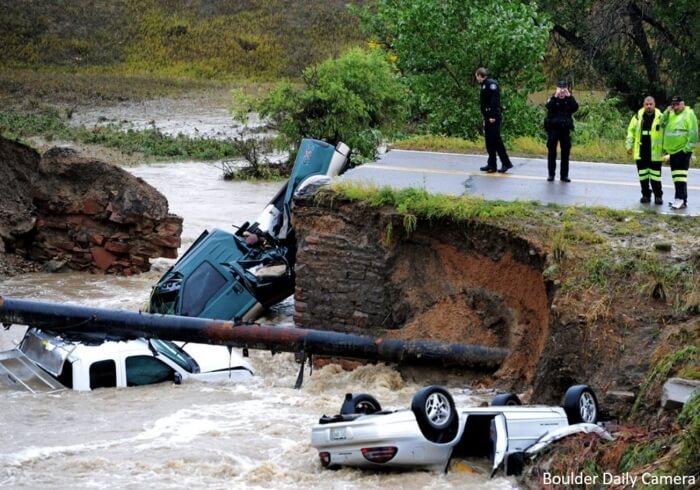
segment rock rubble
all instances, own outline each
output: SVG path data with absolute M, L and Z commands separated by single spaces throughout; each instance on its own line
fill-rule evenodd
M 51 270 L 68 269 L 100 273 L 130 275 L 150 270 L 150 258 L 161 257 L 176 258 L 182 229 L 182 217 L 168 213 L 167 199 L 153 187 L 119 167 L 84 156 L 69 148 L 52 148 L 42 155 L 20 143 L 0 138 L 0 253 L 12 253 L 42 264 L 50 264 Z

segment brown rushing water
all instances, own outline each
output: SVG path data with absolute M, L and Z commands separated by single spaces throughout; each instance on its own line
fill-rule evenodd
M 391 367 L 380 365 L 363 367 L 347 373 L 332 365 L 307 375 L 301 390 L 292 389 L 299 369 L 292 355 L 251 351 L 251 361 L 257 376 L 247 384 L 183 383 L 121 389 L 102 389 L 87 393 L 67 391 L 52 395 L 17 392 L 0 386 L 0 488 L 320 488 L 399 488 L 403 489 L 448 488 L 514 488 L 514 480 L 507 478 L 488 479 L 485 461 L 475 463 L 476 472 L 431 473 L 427 472 L 379 473 L 349 469 L 330 471 L 321 468 L 316 452 L 310 445 L 310 428 L 322 414 L 337 413 L 345 392 L 370 392 L 387 408 L 409 407 L 412 396 L 422 385 L 419 375 L 409 381 Z M 217 167 L 200 163 L 171 163 L 135 167 L 128 169 L 162 191 L 169 199 L 171 210 L 185 217 L 182 253 L 203 229 L 224 228 L 255 218 L 281 185 L 224 182 Z M 129 278 L 76 274 L 29 274 L 0 282 L 0 295 L 135 310 L 144 303 L 153 284 L 172 261 L 157 259 L 152 272 Z M 459 406 L 479 402 L 459 380 L 447 384 Z M 22 337 L 23 329 L 15 327 L 0 333 L 0 350 L 10 349 Z M 292 301 L 288 300 L 265 321 L 289 321 Z

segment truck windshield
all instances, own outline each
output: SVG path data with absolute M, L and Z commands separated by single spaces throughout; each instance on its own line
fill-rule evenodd
M 195 373 L 199 372 L 199 366 L 194 360 L 194 359 L 172 342 L 156 339 L 151 339 L 151 343 L 159 354 L 163 355 L 177 364 L 186 371 L 190 373 Z
M 213 266 L 208 262 L 205 261 L 197 267 L 193 273 L 186 280 L 183 291 L 182 306 L 182 316 L 198 316 L 212 297 L 226 284 L 226 278 Z
M 29 329 L 22 341 L 19 348 L 29 359 L 50 373 L 55 376 L 59 376 L 63 367 L 64 361 L 70 352 L 53 341 L 54 339 L 37 330 Z

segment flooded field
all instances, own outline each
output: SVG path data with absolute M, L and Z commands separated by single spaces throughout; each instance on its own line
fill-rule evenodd
M 137 130 L 156 128 L 166 135 L 175 136 L 181 134 L 194 138 L 226 139 L 237 135 L 241 129 L 241 123 L 234 121 L 229 108 L 232 103 L 232 93 L 221 91 L 209 96 L 174 100 L 167 98 L 160 98 L 139 102 L 125 102 L 119 105 L 96 109 L 76 112 L 71 119 L 72 125 L 90 127 L 108 125 L 116 125 Z M 252 128 L 262 126 L 257 114 L 251 114 L 247 125 Z
M 310 428 L 322 414 L 336 413 L 346 392 L 370 392 L 387 408 L 409 407 L 413 394 L 426 382 L 418 371 L 408 377 L 385 365 L 366 366 L 347 373 L 332 365 L 308 374 L 300 391 L 293 388 L 299 367 L 292 355 L 253 351 L 250 359 L 257 375 L 248 384 L 166 384 L 126 389 L 102 389 L 91 392 L 64 391 L 57 394 L 31 394 L 0 388 L 0 487 L 5 488 L 279 488 L 400 488 L 404 489 L 447 488 L 514 488 L 514 480 L 502 477 L 489 480 L 486 461 L 469 462 L 469 470 L 443 474 L 426 472 L 378 473 L 347 469 L 332 471 L 322 469 L 315 450 L 310 446 Z M 217 167 L 199 163 L 173 163 L 133 167 L 128 169 L 160 190 L 168 197 L 172 211 L 185 217 L 182 253 L 205 228 L 224 228 L 256 217 L 281 184 L 224 183 Z M 75 274 L 31 274 L 0 282 L 0 295 L 113 308 L 137 310 L 145 303 L 151 287 L 172 261 L 159 258 L 151 272 L 130 278 Z M 459 406 L 482 401 L 457 377 L 447 384 Z M 0 349 L 9 349 L 22 337 L 23 329 L 16 327 L 0 333 Z M 270 314 L 264 321 L 290 321 L 291 298 Z

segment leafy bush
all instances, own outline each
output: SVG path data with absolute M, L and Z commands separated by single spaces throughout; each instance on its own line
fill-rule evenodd
M 621 145 L 625 137 L 629 119 L 624 117 L 618 108 L 620 101 L 618 98 L 609 98 L 601 100 L 588 96 L 579 101 L 580 105 L 579 109 L 575 115 L 576 125 L 574 133 L 575 143 L 589 144 L 602 138 L 615 141 Z
M 353 152 L 352 158 L 355 163 L 374 158 L 384 134 L 397 128 L 404 118 L 404 91 L 392 69 L 382 53 L 376 50 L 370 51 L 355 48 L 348 51 L 338 59 L 330 59 L 318 65 L 304 69 L 302 88 L 298 88 L 288 82 L 280 82 L 269 95 L 253 100 L 251 108 L 268 120 L 279 133 L 278 141 L 280 148 L 292 149 L 292 160 L 301 138 L 312 137 L 336 144 L 341 141 L 349 145 Z M 239 111 L 237 118 L 241 119 Z

